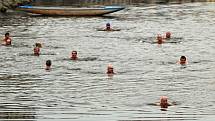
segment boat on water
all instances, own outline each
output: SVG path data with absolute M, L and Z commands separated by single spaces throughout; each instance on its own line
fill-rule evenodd
M 112 6 L 94 7 L 83 7 L 79 8 L 69 7 L 52 7 L 34 6 L 19 6 L 18 5 L 17 10 L 24 11 L 29 13 L 45 15 L 52 16 L 100 16 L 106 14 L 112 13 L 124 9 L 124 7 L 120 6 Z

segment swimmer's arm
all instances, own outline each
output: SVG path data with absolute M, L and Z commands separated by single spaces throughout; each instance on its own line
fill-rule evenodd
M 158 103 L 155 103 L 156 106 L 160 106 L 160 102 L 156 102 Z
M 176 102 L 172 102 L 167 104 L 169 105 L 168 106 L 178 105 L 177 104 Z
M 172 102 L 172 105 L 178 105 L 178 103 L 176 102 Z
M 168 106 L 172 106 L 173 104 L 172 103 L 168 103 Z
M 148 105 L 156 106 L 160 106 L 160 103 L 158 102 L 154 103 L 148 103 Z
M 112 30 L 108 30 L 105 28 L 100 28 L 99 30 L 99 28 L 95 30 L 100 31 L 110 31 Z
M 112 29 L 115 31 L 121 31 L 121 29 Z

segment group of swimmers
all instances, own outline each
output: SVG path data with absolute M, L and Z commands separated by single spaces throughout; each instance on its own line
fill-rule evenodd
M 168 102 L 168 97 L 164 96 L 162 96 L 159 103 L 156 103 L 156 105 L 160 106 L 162 108 L 169 108 L 167 107 L 175 104 L 173 103 Z M 161 44 L 166 40 L 171 38 L 171 34 L 170 32 L 166 32 L 165 36 L 163 37 L 159 34 L 156 39 L 158 44 Z M 5 36 L 2 41 L 2 45 L 8 46 L 12 44 L 12 40 L 9 33 L 7 32 L 5 35 Z M 33 50 L 35 56 L 39 56 L 40 54 L 40 48 L 42 48 L 42 44 L 40 43 L 35 43 L 35 46 Z M 111 75 L 115 74 L 114 70 L 113 65 L 109 64 L 107 67 L 107 69 L 106 74 Z M 187 60 L 185 56 L 181 56 L 179 61 L 176 63 L 182 64 L 180 65 L 185 65 L 187 64 Z M 75 50 L 71 52 L 71 56 L 70 59 L 73 60 L 78 60 L 77 51 L 76 52 Z M 47 60 L 46 63 L 45 71 L 46 70 L 51 70 L 51 66 L 52 64 L 51 60 Z M 110 23 L 107 23 L 105 29 L 102 30 L 107 31 L 113 31 L 115 30 L 111 28 Z
M 166 32 L 164 37 L 163 38 L 161 34 L 159 34 L 157 35 L 156 42 L 159 44 L 161 44 L 165 42 L 165 40 L 167 40 L 171 38 L 171 32 Z

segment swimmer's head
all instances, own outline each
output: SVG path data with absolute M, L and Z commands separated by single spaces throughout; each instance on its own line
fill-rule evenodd
M 10 35 L 8 31 L 6 34 L 5 32 L 5 37 L 9 37 Z
M 77 55 L 77 51 L 72 51 L 72 55 Z
M 52 63 L 51 64 L 51 60 L 47 60 L 46 62 L 46 66 L 49 66 L 50 67 Z
M 40 43 L 35 43 L 35 46 L 41 48 L 42 46 L 42 44 Z
M 186 64 L 187 59 L 186 58 L 185 56 L 181 56 L 180 59 L 180 64 Z
M 113 68 L 113 66 L 114 65 L 110 64 L 106 67 L 111 68 Z
M 182 60 L 186 61 L 186 57 L 185 56 L 181 56 L 180 59 L 181 60 Z
M 106 27 L 110 27 L 110 23 L 106 23 Z
M 114 74 L 114 69 L 112 64 L 109 64 L 107 67 L 107 74 Z
M 166 102 L 168 99 L 168 97 L 166 96 L 161 96 L 160 99 L 161 102 L 164 101 Z
M 171 38 L 171 32 L 166 32 L 166 38 Z
M 34 54 L 35 56 L 39 56 L 40 54 L 40 47 L 38 43 L 35 44 L 36 47 L 34 47 Z
M 160 104 L 161 108 L 167 108 L 168 106 L 168 97 L 164 96 L 161 96 L 160 100 Z
M 77 51 L 72 51 L 71 54 L 71 58 L 72 60 L 76 60 L 77 58 Z
M 44 69 L 49 70 L 51 69 L 51 64 L 52 66 L 51 60 L 47 60 L 46 63 L 46 68 Z
M 107 23 L 106 25 L 106 29 L 109 30 L 111 29 L 111 27 L 110 23 Z

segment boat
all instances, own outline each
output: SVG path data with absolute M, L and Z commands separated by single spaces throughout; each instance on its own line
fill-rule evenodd
M 16 10 L 28 12 L 29 13 L 38 14 L 52 16 L 103 16 L 101 15 L 112 13 L 124 9 L 124 7 L 120 6 L 112 6 L 94 7 L 83 7 L 79 8 L 69 7 L 55 7 L 37 6 L 18 6 L 16 9 Z

